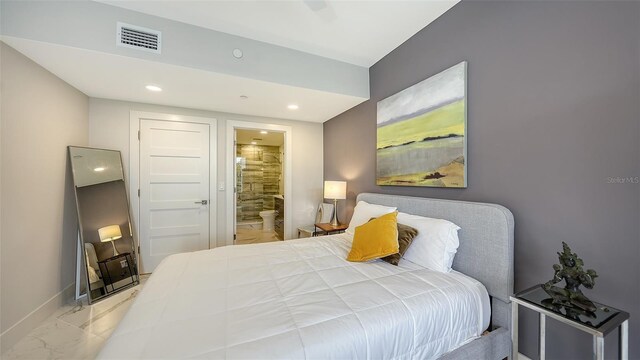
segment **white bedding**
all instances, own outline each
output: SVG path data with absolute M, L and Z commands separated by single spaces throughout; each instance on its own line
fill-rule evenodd
M 367 263 L 352 263 L 345 260 L 351 244 L 351 236 L 344 234 L 272 243 L 223 247 L 210 250 L 169 256 L 157 267 L 126 315 L 99 354 L 99 358 L 233 358 L 386 359 L 433 358 L 452 350 L 480 335 L 488 326 L 490 315 L 489 297 L 485 287 L 476 280 L 457 272 L 444 273 L 432 271 L 403 260 L 398 267 L 379 260 Z

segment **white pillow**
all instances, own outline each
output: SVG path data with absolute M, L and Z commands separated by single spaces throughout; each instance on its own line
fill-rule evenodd
M 398 223 L 410 226 L 418 230 L 418 233 L 403 256 L 403 258 L 414 263 L 427 268 L 445 273 L 450 272 L 453 261 L 459 245 L 459 241 L 457 232 L 460 228 L 455 224 L 446 220 L 425 217 L 403 213 L 399 213 L 397 217 Z
M 370 204 L 364 201 L 359 201 L 354 209 L 354 212 L 348 227 L 345 233 L 353 235 L 356 227 L 366 223 L 373 217 L 378 217 L 395 211 L 398 209 L 395 207 L 391 207 L 374 204 Z

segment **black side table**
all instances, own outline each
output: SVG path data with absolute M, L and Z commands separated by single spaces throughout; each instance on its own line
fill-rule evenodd
M 134 266 L 130 252 L 126 252 L 97 262 L 104 281 L 106 293 L 110 293 L 116 291 L 121 288 L 128 286 L 135 281 Z M 117 288 L 115 288 L 113 284 L 128 277 L 131 277 L 131 283 L 126 284 Z M 110 285 L 111 290 L 108 289 Z M 111 264 L 119 263 L 115 265 Z
M 628 360 L 628 325 L 629 313 L 602 304 L 596 303 L 597 309 L 595 313 L 589 314 L 572 310 L 552 304 L 550 296 L 542 289 L 540 284 L 509 297 L 512 302 L 512 335 L 513 357 L 517 357 L 518 349 L 518 305 L 523 306 L 539 313 L 539 355 L 541 360 L 545 359 L 546 348 L 545 344 L 546 320 L 547 316 L 585 332 L 593 335 L 593 345 L 594 359 L 600 360 L 604 358 L 604 336 L 616 329 L 620 330 L 619 343 L 619 349 L 620 359 Z

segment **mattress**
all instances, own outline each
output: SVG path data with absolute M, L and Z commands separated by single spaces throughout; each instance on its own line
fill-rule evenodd
M 106 343 L 98 357 L 103 359 L 146 358 L 199 358 L 356 359 L 383 359 L 435 358 L 460 346 L 477 337 L 488 327 L 490 312 L 488 292 L 481 283 L 459 272 L 442 273 L 423 268 L 404 260 L 397 267 L 379 260 L 366 263 L 352 263 L 345 260 L 353 239 L 347 234 L 341 234 L 272 243 L 231 246 L 169 256 L 155 270 L 123 319 Z

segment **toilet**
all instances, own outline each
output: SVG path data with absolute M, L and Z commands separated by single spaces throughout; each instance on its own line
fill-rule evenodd
M 265 231 L 273 231 L 274 229 L 274 224 L 275 220 L 276 212 L 275 210 L 265 210 L 267 211 L 262 211 L 258 214 L 262 217 L 263 221 L 263 226 L 262 230 Z

